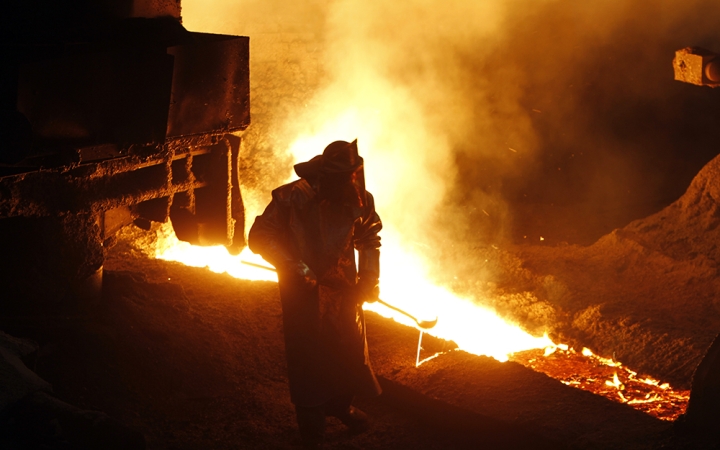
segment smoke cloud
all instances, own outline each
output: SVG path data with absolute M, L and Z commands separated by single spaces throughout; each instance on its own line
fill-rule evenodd
M 589 243 L 615 228 L 651 213 L 680 195 L 699 168 L 718 152 L 720 92 L 674 82 L 671 63 L 675 50 L 688 46 L 703 46 L 720 51 L 720 4 L 715 0 L 533 0 L 368 2 L 364 0 L 289 1 L 183 0 L 183 22 L 189 30 L 249 35 L 251 39 L 251 99 L 253 122 L 244 139 L 248 184 L 265 192 L 289 179 L 293 162 L 313 157 L 334 139 L 357 140 L 366 162 L 367 184 L 389 233 L 433 256 L 466 255 L 467 248 L 528 241 Z

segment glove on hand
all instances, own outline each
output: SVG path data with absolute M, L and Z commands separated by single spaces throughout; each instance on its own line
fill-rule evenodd
M 372 280 L 360 279 L 356 287 L 357 296 L 358 304 L 361 304 L 365 302 L 372 303 L 376 302 L 379 298 L 380 291 L 379 286 L 378 280 Z
M 283 275 L 289 278 L 294 282 L 303 287 L 309 290 L 313 288 L 317 285 L 317 278 L 313 271 L 302 261 L 298 260 L 299 261 L 289 261 L 284 264 L 280 270 Z

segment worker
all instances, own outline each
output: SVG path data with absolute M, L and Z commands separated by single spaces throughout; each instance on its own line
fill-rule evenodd
M 273 190 L 271 201 L 261 216 L 257 217 L 249 233 L 248 243 L 251 250 L 276 267 L 283 314 L 283 327 L 291 401 L 295 406 L 297 423 L 305 448 L 317 448 L 323 442 L 326 416 L 338 417 L 354 434 L 367 430 L 369 423 L 368 415 L 352 405 L 355 396 L 376 396 L 382 392 L 369 362 L 362 304 L 378 300 L 379 293 L 379 256 L 381 221 L 375 210 L 373 196 L 365 190 L 363 159 L 359 155 L 356 141 L 336 141 L 327 146 L 321 155 L 293 166 L 299 179 Z M 355 249 L 359 253 L 356 265 Z

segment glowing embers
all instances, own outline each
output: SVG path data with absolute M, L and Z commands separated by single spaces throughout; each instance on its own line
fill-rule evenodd
M 625 367 L 620 363 L 611 359 L 599 357 L 586 348 L 579 353 L 564 345 L 559 345 L 552 351 L 531 350 L 511 355 L 510 359 L 556 379 L 567 385 L 583 389 L 617 402 L 625 403 L 636 409 L 663 420 L 672 421 L 685 412 L 690 391 L 674 390 L 666 383 L 662 384 L 658 381 L 648 377 L 638 377 L 637 373 Z

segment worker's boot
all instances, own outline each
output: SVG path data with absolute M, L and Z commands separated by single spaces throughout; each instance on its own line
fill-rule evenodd
M 343 424 L 347 426 L 351 434 L 358 434 L 367 431 L 370 426 L 370 420 L 367 414 L 361 410 L 353 406 L 349 406 L 346 410 L 341 413 L 336 415 L 337 418 L 341 420 Z
M 368 430 L 370 425 L 369 417 L 361 410 L 351 405 L 353 399 L 353 395 L 341 395 L 327 402 L 325 406 L 325 415 L 332 416 L 338 418 L 342 423 L 348 427 L 351 434 L 357 434 Z
M 324 439 L 325 427 L 325 415 L 322 406 L 312 407 L 306 407 L 296 406 L 296 414 L 298 426 L 304 449 L 311 450 L 320 449 Z

